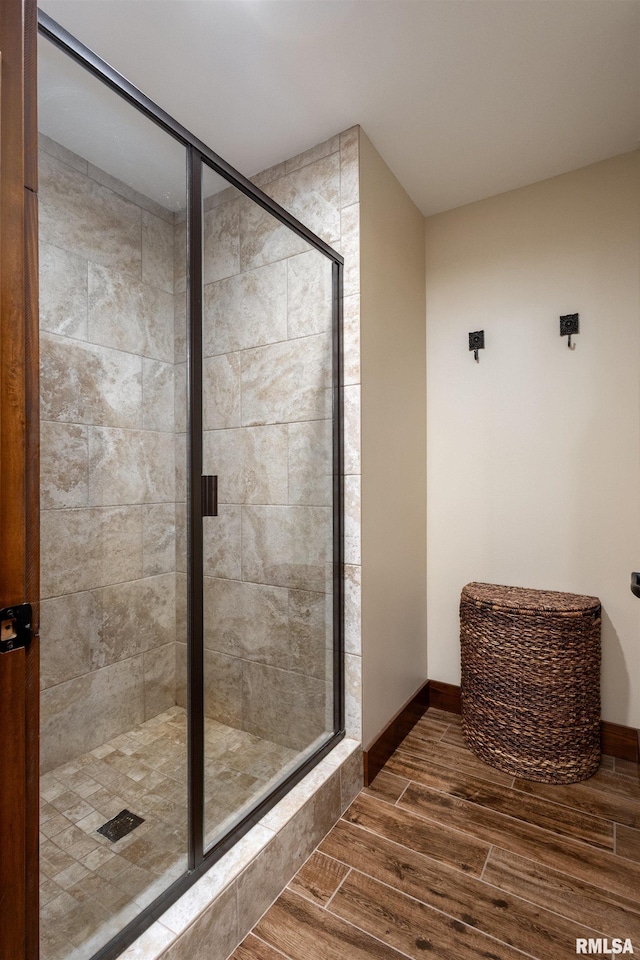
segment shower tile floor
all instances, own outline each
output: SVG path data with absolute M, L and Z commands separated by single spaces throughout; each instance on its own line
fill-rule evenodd
M 187 729 L 185 709 L 175 707 L 41 777 L 40 895 L 41 899 L 41 960 L 87 960 L 186 870 L 187 778 Z M 205 719 L 205 818 L 207 847 L 248 806 L 296 763 L 299 752 L 211 720 Z M 114 844 L 95 831 L 125 808 L 143 818 L 145 822 Z

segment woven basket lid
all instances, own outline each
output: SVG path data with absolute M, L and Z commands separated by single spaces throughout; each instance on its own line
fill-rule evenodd
M 569 613 L 578 613 L 591 612 L 600 608 L 600 601 L 597 597 L 554 591 L 547 591 L 484 583 L 472 582 L 463 587 L 462 596 L 475 602 L 508 609 Z

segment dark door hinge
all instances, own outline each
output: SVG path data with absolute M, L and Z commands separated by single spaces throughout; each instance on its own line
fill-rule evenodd
M 6 653 L 27 646 L 32 637 L 32 608 L 29 603 L 22 604 L 0 609 L 0 653 Z

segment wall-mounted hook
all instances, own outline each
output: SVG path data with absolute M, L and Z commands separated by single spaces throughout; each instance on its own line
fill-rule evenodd
M 572 335 L 579 334 L 579 313 L 561 316 L 560 317 L 560 336 L 568 336 L 568 346 L 570 350 L 575 350 L 576 343 L 572 344 L 571 339 Z
M 479 363 L 479 358 L 478 353 L 479 349 L 484 349 L 485 345 L 484 340 L 484 330 L 481 331 L 469 332 L 469 350 L 473 352 L 475 361 Z

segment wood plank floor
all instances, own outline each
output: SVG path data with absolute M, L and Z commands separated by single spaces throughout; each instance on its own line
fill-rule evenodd
M 516 960 L 525 956 L 539 960 L 565 960 L 576 955 L 576 938 L 631 939 L 635 955 L 640 955 L 640 766 L 606 756 L 594 778 L 576 785 L 552 786 L 514 779 L 477 760 L 464 745 L 459 717 L 431 708 L 398 748 L 369 788 L 365 788 L 232 956 L 232 960 L 394 960 L 429 957 L 444 960 Z

